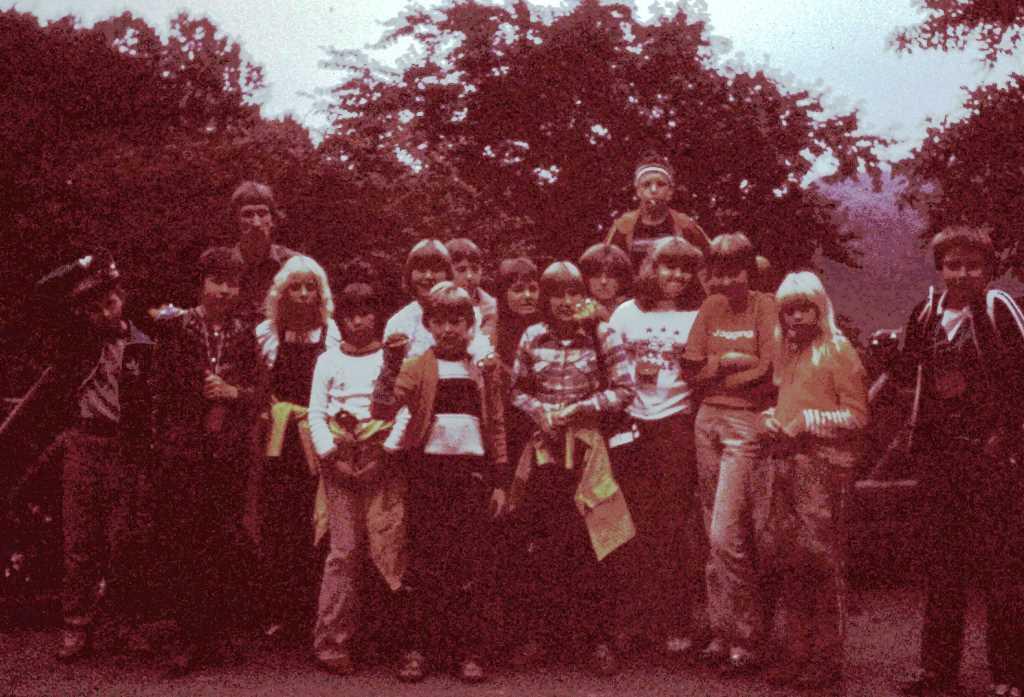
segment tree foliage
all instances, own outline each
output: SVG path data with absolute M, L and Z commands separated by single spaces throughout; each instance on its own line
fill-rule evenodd
M 412 8 L 394 21 L 382 44 L 411 38 L 422 51 L 422 59 L 398 72 L 374 65 L 355 52 L 334 51 L 331 63 L 345 75 L 333 92 L 333 127 L 322 146 L 358 178 L 381 176 L 391 185 L 393 230 L 412 228 L 417 235 L 470 235 L 500 253 L 514 242 L 547 256 L 574 257 L 606 229 L 614 213 L 633 208 L 632 169 L 638 157 L 651 150 L 667 154 L 677 171 L 676 207 L 694 216 L 710 234 L 744 229 L 784 268 L 807 264 L 817 250 L 843 262 L 851 260 L 830 199 L 806 181 L 820 157 L 835 162 L 834 180 L 878 171 L 873 138 L 859 134 L 856 112 L 826 117 L 819 96 L 806 90 L 788 91 L 767 73 L 717 66 L 704 25 L 681 9 L 650 23 L 640 22 L 628 6 L 585 0 L 551 16 L 521 0 L 500 6 L 469 0 L 430 10 Z
M 973 39 L 979 41 L 982 47 L 984 59 L 992 64 L 1002 55 L 1009 55 L 1019 45 L 1024 29 L 1024 0 L 923 0 L 924 19 L 918 25 L 898 30 L 893 40 L 896 50 L 909 52 L 916 48 L 925 49 L 962 50 L 968 47 Z
M 1019 270 L 1024 264 L 1024 225 L 1019 218 L 1024 202 L 1024 74 L 1012 73 L 1004 84 L 986 84 L 969 91 L 964 106 L 967 115 L 931 125 L 923 142 L 895 169 L 909 181 L 903 200 L 923 212 L 928 223 L 922 235 L 927 238 L 950 224 L 989 226 L 1004 268 Z M 913 44 L 925 48 L 964 49 L 972 37 L 981 40 L 985 59 L 990 63 L 1018 46 L 1024 25 L 1024 2 L 1017 0 L 926 0 L 927 15 L 921 25 L 900 32 L 896 48 L 908 51 Z

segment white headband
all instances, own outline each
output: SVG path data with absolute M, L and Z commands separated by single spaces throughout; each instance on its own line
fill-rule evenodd
M 641 178 L 650 173 L 658 173 L 663 175 L 669 182 L 671 185 L 673 182 L 673 178 L 670 172 L 665 166 L 657 164 L 645 164 L 638 167 L 635 172 L 634 185 L 639 184 Z

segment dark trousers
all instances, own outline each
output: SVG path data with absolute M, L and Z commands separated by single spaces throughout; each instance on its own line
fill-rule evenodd
M 166 577 L 171 614 L 178 624 L 186 641 L 202 643 L 251 623 L 253 573 L 256 566 L 256 555 L 252 543 L 242 530 L 243 497 L 246 471 L 244 453 L 241 449 L 233 459 L 206 456 L 201 452 L 164 453 L 162 458 L 164 510 L 162 529 L 164 557 L 168 567 Z
M 138 579 L 142 573 L 142 545 L 138 539 L 134 513 L 138 503 L 139 479 L 137 470 L 126 456 L 122 439 L 117 436 L 92 434 L 73 428 L 60 434 L 60 446 L 63 450 L 63 525 L 64 559 L 63 614 L 65 624 L 84 627 L 92 623 L 97 609 L 98 585 L 101 579 L 106 579 L 108 605 L 116 614 L 125 617 L 137 616 L 141 612 Z
M 298 437 L 288 437 L 280 458 L 266 458 L 263 464 L 259 510 L 261 578 L 259 592 L 264 623 L 280 623 L 304 630 L 312 628 L 315 615 L 319 570 L 314 540 L 313 515 L 318 479 L 310 473 Z
M 519 561 L 518 587 L 509 589 L 509 612 L 519 635 L 545 643 L 550 647 L 569 647 L 578 642 L 588 645 L 609 639 L 614 628 L 615 581 L 606 562 L 597 562 L 583 518 L 573 501 L 580 470 L 565 470 L 557 456 L 552 464 L 533 467 L 523 501 L 514 513 L 515 552 Z
M 929 558 L 921 649 L 921 666 L 951 680 L 958 674 L 962 653 L 967 589 L 973 583 L 981 590 L 987 614 L 986 635 L 988 662 L 994 683 L 1024 684 L 1024 593 L 1022 587 L 1021 532 L 1024 510 L 1021 500 L 1024 492 L 1013 465 L 992 461 L 980 454 L 980 443 L 974 447 L 933 439 L 926 471 L 921 480 Z
M 480 472 L 483 458 L 454 456 L 420 455 L 407 464 L 408 490 L 406 505 L 409 563 L 400 593 L 399 620 L 404 628 L 404 650 L 425 650 L 442 660 L 478 656 L 487 652 L 490 635 L 484 619 L 484 606 L 488 593 L 486 583 L 492 577 L 493 561 L 491 537 L 493 530 L 488 508 L 492 489 L 473 473 Z
M 620 579 L 621 598 L 618 607 L 618 630 L 632 634 L 645 634 L 654 640 L 691 635 L 701 630 L 701 623 L 693 616 L 703 594 L 704 558 L 700 509 L 697 503 L 693 416 L 680 414 L 656 421 L 638 422 L 640 436 L 638 440 L 611 450 L 615 478 L 623 492 L 637 531 L 636 537 L 608 558 Z

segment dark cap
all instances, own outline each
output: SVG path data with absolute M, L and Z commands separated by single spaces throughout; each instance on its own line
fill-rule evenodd
M 118 286 L 120 275 L 113 258 L 107 250 L 98 250 L 52 271 L 36 283 L 36 290 L 51 301 L 79 303 L 87 301 L 108 290 Z

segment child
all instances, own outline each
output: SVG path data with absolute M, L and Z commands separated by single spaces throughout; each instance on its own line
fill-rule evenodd
M 454 282 L 467 291 L 474 303 L 482 333 L 493 342 L 497 315 L 497 304 L 495 298 L 480 287 L 481 277 L 482 253 L 480 249 L 473 241 L 466 238 L 458 238 L 445 243 L 446 248 L 451 256 Z
M 495 347 L 502 362 L 510 371 L 521 336 L 524 330 L 539 319 L 537 304 L 539 291 L 539 272 L 535 264 L 525 257 L 502 260 L 498 271 L 497 294 L 497 326 Z
M 70 316 L 62 324 L 57 357 L 53 413 L 65 425 L 55 444 L 62 456 L 63 486 L 63 541 L 64 545 L 63 626 L 57 660 L 70 661 L 83 657 L 90 649 L 92 628 L 98 607 L 100 579 L 106 579 L 108 606 L 117 611 L 122 630 L 128 631 L 139 608 L 130 605 L 133 578 L 141 561 L 131 555 L 134 532 L 132 516 L 141 466 L 151 457 L 150 450 L 153 441 L 150 372 L 155 345 L 123 317 L 125 295 L 115 263 L 106 253 L 95 253 L 51 272 L 38 283 L 39 290 Z
M 648 635 L 668 656 L 682 658 L 696 650 L 692 602 L 702 582 L 693 541 L 700 526 L 696 495 L 696 469 L 693 439 L 693 421 L 696 410 L 695 392 L 680 372 L 678 357 L 684 349 L 697 314 L 699 284 L 696 277 L 704 259 L 701 251 L 681 238 L 667 237 L 657 240 L 642 267 L 635 300 L 623 303 L 613 314 L 608 326 L 621 337 L 629 357 L 637 394 L 626 410 L 635 421 L 637 440 L 612 449 L 615 477 L 627 498 L 637 529 L 637 537 L 623 549 L 628 577 L 645 580 L 642 585 L 629 584 L 620 607 L 620 630 L 629 637 L 632 624 Z
M 599 321 L 606 322 L 617 307 L 631 295 L 633 279 L 633 268 L 628 255 L 615 245 L 609 244 L 596 244 L 588 248 L 579 258 L 579 268 L 584 278 L 589 296 L 599 303 L 598 312 Z
M 755 250 L 746 235 L 735 233 L 715 237 L 707 258 L 708 285 L 716 291 L 703 302 L 691 331 L 682 361 L 687 382 L 703 390 L 703 400 L 696 417 L 695 436 L 699 486 L 710 550 L 707 574 L 708 611 L 714 637 L 702 654 L 707 662 L 722 663 L 725 675 L 751 672 L 758 664 L 757 650 L 764 633 L 761 596 L 752 543 L 754 532 L 753 512 L 759 496 L 756 483 L 759 413 L 768 405 L 772 349 L 776 318 L 772 296 L 750 290 L 750 280 L 756 276 Z
M 155 364 L 156 412 L 163 498 L 166 504 L 165 534 L 176 580 L 173 612 L 182 637 L 180 649 L 172 658 L 170 674 L 180 676 L 202 661 L 216 657 L 217 643 L 227 638 L 248 606 L 245 590 L 251 550 L 240 535 L 248 461 L 248 431 L 252 422 L 258 356 L 252 331 L 233 313 L 238 297 L 242 264 L 227 247 L 207 249 L 199 259 L 201 281 L 199 306 L 177 317 L 156 322 L 161 349 Z
M 614 523 L 631 532 L 632 526 L 613 478 L 603 437 L 597 427 L 598 414 L 620 412 L 634 397 L 627 356 L 617 335 L 602 324 L 595 327 L 578 315 L 586 290 L 581 272 L 570 262 L 554 262 L 540 275 L 540 322 L 528 328 L 521 338 L 513 371 L 513 404 L 531 419 L 538 432 L 516 471 L 515 489 L 523 492 L 512 496 L 518 517 L 532 530 L 523 563 L 536 581 L 536 595 L 516 598 L 518 615 L 524 619 L 527 634 L 543 651 L 562 646 L 568 637 L 584 643 L 592 670 L 601 676 L 616 673 L 619 664 L 610 644 L 612 624 L 609 609 L 614 601 L 613 578 L 599 561 L 627 540 L 606 537 L 595 527 L 606 511 L 620 511 Z M 541 652 L 524 648 L 523 653 L 539 659 Z
M 669 207 L 675 192 L 675 172 L 667 160 L 657 155 L 648 155 L 641 159 L 634 171 L 634 186 L 640 205 L 638 209 L 628 212 L 615 220 L 605 240 L 606 244 L 617 244 L 628 252 L 635 261 L 642 260 L 648 251 L 653 239 L 665 236 L 680 236 L 702 251 L 706 256 L 710 243 L 704 231 L 689 217 Z
M 960 666 L 968 584 L 972 577 L 982 587 L 987 613 L 986 641 L 992 680 L 989 695 L 1007 695 L 1024 689 L 1024 626 L 1019 581 L 1022 571 L 1024 481 L 1016 455 L 1022 420 L 1021 399 L 1024 341 L 1021 311 L 1007 294 L 988 289 L 997 261 L 987 229 L 950 226 L 936 235 L 932 243 L 934 263 L 946 289 L 937 298 L 931 297 L 914 309 L 906 326 L 901 353 L 890 371 L 895 381 L 916 391 L 911 418 L 911 454 L 921 462 L 919 485 L 929 560 L 919 672 L 900 686 L 905 695 L 939 694 L 955 689 Z
M 312 521 L 319 464 L 303 432 L 316 361 L 323 351 L 339 347 L 341 337 L 333 316 L 334 305 L 326 275 L 322 267 L 311 258 L 298 255 L 288 260 L 274 278 L 265 303 L 266 319 L 255 330 L 261 353 L 263 395 L 269 403 L 270 431 L 266 447 L 266 457 L 257 463 L 250 490 L 255 498 L 265 565 L 263 586 L 268 637 L 290 629 L 293 639 L 301 639 L 311 618 L 316 572 L 313 551 Z
M 843 553 L 845 534 L 843 512 L 853 472 L 856 438 L 867 424 L 866 374 L 855 349 L 837 327 L 833 307 L 819 278 L 809 271 L 786 275 L 775 296 L 779 319 L 775 338 L 776 346 L 774 380 L 779 389 L 777 405 L 763 414 L 764 437 L 773 445 L 777 455 L 770 463 L 772 507 L 790 527 L 779 531 L 773 564 L 780 571 L 778 607 L 786 620 L 787 659 L 767 677 L 770 684 L 814 689 L 831 686 L 842 679 L 846 599 Z
M 507 466 L 502 399 L 493 384 L 495 365 L 480 366 L 468 353 L 475 325 L 474 305 L 466 291 L 447 281 L 437 284 L 424 300 L 423 320 L 435 340 L 433 346 L 403 364 L 404 343 L 389 335 L 385 345 L 384 367 L 374 391 L 372 413 L 376 418 L 390 419 L 401 405 L 409 408 L 411 417 L 399 446 L 407 455 L 403 462 L 407 483 L 407 526 L 410 561 L 406 581 L 406 647 L 398 667 L 398 678 L 411 683 L 423 679 L 428 669 L 426 650 L 432 649 L 438 659 L 454 659 L 460 680 L 478 683 L 486 678 L 480 651 L 488 630 L 482 623 L 482 583 L 486 582 L 489 518 L 503 512 L 505 495 L 497 477 Z
M 396 483 L 378 471 L 380 442 L 386 430 L 381 423 L 370 420 L 370 405 L 373 386 L 383 366 L 383 355 L 377 321 L 380 311 L 378 294 L 366 283 L 353 283 L 344 288 L 337 301 L 342 337 L 341 347 L 326 350 L 317 360 L 310 397 L 309 428 L 320 464 L 320 475 L 325 495 L 330 544 L 321 583 L 318 616 L 314 632 L 313 648 L 316 660 L 325 670 L 344 675 L 354 671 L 350 644 L 358 627 L 362 602 L 359 589 L 367 542 L 377 531 L 368 529 L 368 518 Z

